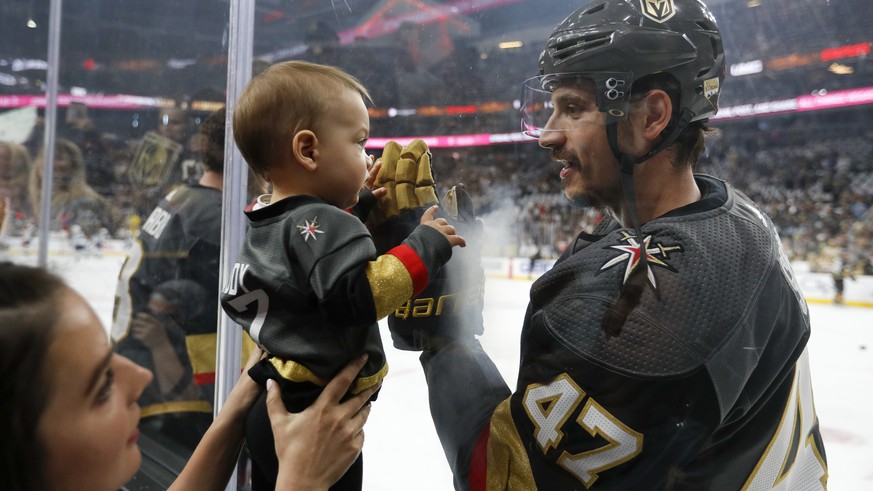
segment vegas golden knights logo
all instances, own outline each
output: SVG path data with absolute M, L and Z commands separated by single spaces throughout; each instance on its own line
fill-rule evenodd
M 662 23 L 672 18 L 675 14 L 674 0 L 640 0 L 643 15 L 656 22 Z
M 153 131 L 149 131 L 140 142 L 135 154 L 128 168 L 128 177 L 132 185 L 150 190 L 160 189 L 163 193 L 163 187 L 167 185 L 173 171 L 179 160 L 184 148 L 181 144 L 158 134 Z

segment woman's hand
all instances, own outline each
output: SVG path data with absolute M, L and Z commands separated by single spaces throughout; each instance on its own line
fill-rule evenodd
M 366 355 L 351 362 L 343 368 L 326 387 L 315 403 L 300 413 L 289 413 L 282 402 L 278 385 L 268 380 L 267 407 L 275 439 L 279 466 L 277 490 L 325 490 L 337 481 L 348 469 L 360 454 L 364 441 L 363 427 L 370 412 L 369 398 L 379 389 L 380 385 L 368 389 L 340 403 L 366 361 Z
M 262 349 L 255 345 L 252 350 L 242 370 L 239 378 L 232 390 L 233 397 L 236 397 L 241 407 L 245 408 L 246 413 L 250 409 L 263 391 L 263 386 L 258 385 L 248 374 L 249 370 L 266 355 Z

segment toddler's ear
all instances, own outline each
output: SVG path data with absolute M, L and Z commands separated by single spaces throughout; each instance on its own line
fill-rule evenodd
M 292 151 L 294 159 L 308 171 L 312 171 L 317 168 L 318 154 L 318 140 L 316 135 L 310 130 L 301 130 L 295 134 L 292 140 Z

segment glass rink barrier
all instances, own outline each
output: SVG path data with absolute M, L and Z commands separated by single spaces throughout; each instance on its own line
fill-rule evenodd
M 778 479 L 792 474 L 790 463 L 764 486 L 754 479 L 771 452 L 809 455 L 818 480 L 836 489 L 872 489 L 868 460 L 873 451 L 872 404 L 850 381 L 873 371 L 873 111 L 873 13 L 867 0 L 703 0 L 721 32 L 712 38 L 643 36 L 675 26 L 699 6 L 696 0 L 601 0 L 573 22 L 564 21 L 588 2 L 561 0 L 5 0 L 0 3 L 0 261 L 43 267 L 57 274 L 90 304 L 115 350 L 154 375 L 138 399 L 140 466 L 124 489 L 164 490 L 176 479 L 230 393 L 253 346 L 293 345 L 303 335 L 277 334 L 331 315 L 331 309 L 354 310 L 360 290 L 336 304 L 317 296 L 309 282 L 320 285 L 346 270 L 317 267 L 319 257 L 286 261 L 299 242 L 312 251 L 345 221 L 321 215 L 258 246 L 275 248 L 259 286 L 296 297 L 259 298 L 239 257 L 253 221 L 243 211 L 265 194 L 291 195 L 303 171 L 251 170 L 235 142 L 234 115 L 249 80 L 294 61 L 339 68 L 367 90 L 363 105 L 344 105 L 351 86 L 309 81 L 294 103 L 279 103 L 293 88 L 270 84 L 266 104 L 289 109 L 272 120 L 241 116 L 248 157 L 307 163 L 305 139 L 297 153 L 290 141 L 306 129 L 322 144 L 321 153 L 342 163 L 341 145 L 351 146 L 358 165 L 382 158 L 391 141 L 408 150 L 420 139 L 429 150 L 433 182 L 414 177 L 412 187 L 431 187 L 441 200 L 455 184 L 464 184 L 485 234 L 467 236 L 467 250 L 480 249 L 484 280 L 484 331 L 479 340 L 516 398 L 490 418 L 491 443 L 477 431 L 463 437 L 483 445 L 459 452 L 469 463 L 442 446 L 431 410 L 456 402 L 428 385 L 418 351 L 397 349 L 385 317 L 372 329 L 389 368 L 364 381 L 385 378 L 366 427 L 361 488 L 367 490 L 505 489 L 488 479 L 511 466 L 497 457 L 517 458 L 535 470 L 519 478 L 520 489 L 643 489 L 618 485 L 659 437 L 631 425 L 624 409 L 610 408 L 574 369 L 538 382 L 518 362 L 534 355 L 550 375 L 572 353 L 600 367 L 587 372 L 592 378 L 627 372 L 598 359 L 622 334 L 548 356 L 533 352 L 531 329 L 556 329 L 589 311 L 571 309 L 586 293 L 568 294 L 566 308 L 545 309 L 541 323 L 524 317 L 532 289 L 543 295 L 581 279 L 553 276 L 562 255 L 577 256 L 582 231 L 599 262 L 590 272 L 592 285 L 615 275 L 608 303 L 636 276 L 645 281 L 642 296 L 678 311 L 674 279 L 688 273 L 693 246 L 679 234 L 646 237 L 644 255 L 629 217 L 616 244 L 596 243 L 624 199 L 618 172 L 606 191 L 618 194 L 597 203 L 567 197 L 579 189 L 600 189 L 596 161 L 617 163 L 606 130 L 615 122 L 621 152 L 635 152 L 625 141 L 628 119 L 657 88 L 637 93 L 639 69 L 698 80 L 668 102 L 706 112 L 710 131 L 693 171 L 723 181 L 758 205 L 742 223 L 759 221 L 779 234 L 772 264 L 792 278 L 780 301 L 798 291 L 811 319 L 808 360 L 816 395 L 813 418 L 801 399 L 783 413 L 797 420 L 797 434 L 774 426 L 763 429 L 767 441 L 736 489 L 790 489 Z M 413 318 L 443 311 L 435 303 L 467 291 L 424 294 L 380 313 Z M 227 490 L 259 489 L 249 447 L 244 446 Z M 747 241 L 715 234 L 707 237 L 709 265 Z M 288 380 L 322 386 L 332 377 L 295 361 Z M 520 436 L 517 446 L 496 447 L 497 423 L 509 418 Z M 776 296 L 751 278 L 740 285 L 723 270 L 705 280 Z M 627 10 L 645 33 L 610 23 L 610 13 Z M 725 421 L 745 413 L 729 403 L 713 410 Z M 375 211 L 347 232 L 375 230 Z M 723 402 L 726 392 L 708 387 L 698 399 Z M 612 449 L 598 466 L 585 459 L 596 449 Z M 396 205 L 402 201 L 400 170 L 390 189 Z M 681 310 L 718 309 L 721 301 L 709 300 Z M 598 408 L 602 415 L 600 428 L 584 418 Z M 637 201 L 644 237 L 646 230 L 645 201 Z M 656 376 L 643 369 L 634 373 L 635 383 Z M 623 49 L 605 62 L 598 49 Z M 364 172 L 350 164 L 337 179 Z M 333 257 L 337 268 L 365 268 Z M 675 48 L 675 65 L 657 53 Z M 709 37 L 707 19 L 691 24 Z M 712 53 L 716 60 L 702 68 L 694 64 Z M 724 73 L 698 74 L 723 62 Z M 290 314 L 273 322 L 273 306 Z M 631 313 L 625 332 L 644 317 Z M 367 284 L 365 294 L 378 298 L 380 290 Z M 417 251 L 424 268 L 430 253 Z

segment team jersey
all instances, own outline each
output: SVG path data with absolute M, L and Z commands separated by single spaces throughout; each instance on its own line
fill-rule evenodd
M 354 394 L 379 383 L 388 372 L 377 321 L 423 290 L 429 280 L 451 256 L 451 244 L 433 227 L 419 225 L 402 244 L 378 257 L 369 230 L 352 214 L 310 196 L 293 196 L 263 207 L 250 206 L 246 213 L 251 225 L 229 281 L 222 290 L 221 301 L 225 312 L 246 330 L 253 340 L 271 355 L 249 372 L 257 381 L 272 377 L 280 385 L 284 402 L 290 411 L 299 411 L 311 404 L 323 387 L 349 360 L 366 353 L 370 356 L 352 388 Z
M 150 214 L 143 225 L 121 270 L 117 291 L 111 335 L 118 344 L 118 351 L 143 366 L 153 369 L 156 363 L 150 350 L 130 334 L 131 323 L 138 312 L 148 312 L 166 323 L 170 321 L 165 315 L 153 312 L 149 307 L 149 301 L 156 290 L 169 287 L 179 292 L 183 303 L 171 320 L 181 329 L 168 329 L 169 339 L 187 372 L 177 387 L 162 395 L 154 379 L 140 400 L 143 415 L 182 412 L 198 412 L 211 413 L 214 394 L 215 366 L 222 193 L 218 190 L 197 185 L 180 187 L 169 193 Z M 196 398 L 191 398 L 186 389 L 192 378 L 200 390 Z
M 648 287 L 618 335 L 606 336 L 600 324 L 640 257 L 641 248 L 633 232 L 606 218 L 592 234 L 583 233 L 551 269 L 534 283 L 522 333 L 520 370 L 515 393 L 498 406 L 483 437 L 487 439 L 487 477 L 473 482 L 473 489 L 610 490 L 665 489 L 712 490 L 768 489 L 801 490 L 824 489 L 827 476 L 826 460 L 812 397 L 806 345 L 811 330 L 808 312 L 773 224 L 749 199 L 725 183 L 707 176 L 695 177 L 704 199 L 646 223 L 641 229 L 648 266 Z

